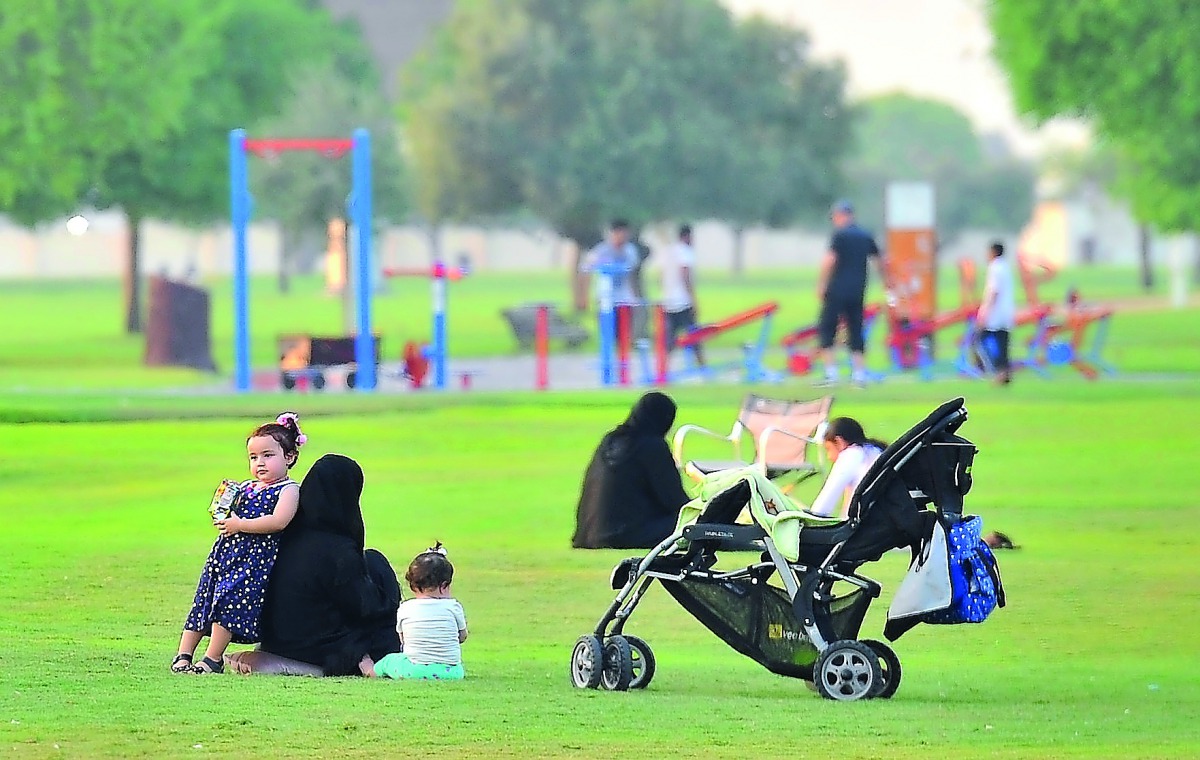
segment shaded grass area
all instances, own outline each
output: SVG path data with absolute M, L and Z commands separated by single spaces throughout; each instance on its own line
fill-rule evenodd
M 222 280 L 205 285 L 211 289 L 213 355 L 222 374 L 217 377 L 184 369 L 143 368 L 144 337 L 123 334 L 121 285 L 116 281 L 60 282 L 0 282 L 0 389 L 24 393 L 52 390 L 206 387 L 227 383 L 232 370 L 232 299 L 228 281 Z M 450 358 L 494 356 L 516 353 L 516 343 L 499 312 L 506 307 L 533 300 L 554 303 L 570 315 L 567 278 L 563 272 L 481 273 L 449 285 Z M 772 347 L 785 333 L 814 323 L 818 308 L 813 292 L 815 272 L 801 269 L 775 272 L 753 272 L 736 277 L 720 271 L 700 273 L 701 320 L 715 321 L 771 299 L 782 304 L 770 330 Z M 325 294 L 319 277 L 295 277 L 290 293 L 280 294 L 271 278 L 258 278 L 251 286 L 252 361 L 255 367 L 265 369 L 276 366 L 276 336 L 296 332 L 330 335 L 343 333 L 343 307 L 339 299 Z M 1194 352 L 1179 357 L 1174 349 L 1200 326 L 1200 308 L 1192 307 L 1173 329 L 1161 329 L 1157 311 L 1120 313 L 1113 323 L 1110 354 L 1122 370 L 1133 372 L 1200 368 Z M 392 279 L 374 301 L 374 322 L 382 336 L 385 359 L 398 361 L 405 341 L 427 342 L 431 336 L 429 282 L 418 279 Z M 1066 272 L 1042 287 L 1043 300 L 1059 303 L 1069 288 L 1077 288 L 1087 300 L 1146 301 L 1133 269 L 1100 268 Z M 950 308 L 960 302 L 955 272 L 945 268 L 940 279 L 940 302 Z M 713 348 L 736 348 L 757 335 L 751 326 L 717 341 Z M 879 368 L 888 364 L 878 334 L 872 341 L 872 363 Z M 1165 301 L 1162 284 L 1148 303 L 1161 306 Z M 775 349 L 769 364 L 784 367 L 782 352 Z M 582 323 L 594 333 L 594 316 L 585 316 Z M 950 330 L 945 345 L 952 343 L 958 331 Z M 875 288 L 868 300 L 881 299 Z M 582 350 L 595 351 L 595 340 Z
M 203 510 L 215 481 L 241 473 L 243 436 L 283 397 L 64 396 L 45 398 L 44 418 L 78 421 L 0 424 L 0 514 L 7 528 L 0 577 L 0 749 L 18 756 L 168 756 L 236 753 L 241 756 L 748 757 L 1191 757 L 1199 740 L 1200 685 L 1194 677 L 1200 646 L 1192 636 L 1200 590 L 1194 582 L 1200 477 L 1189 442 L 1200 421 L 1199 388 L 1187 383 L 1019 383 L 1007 389 L 949 381 L 884 385 L 868 394 L 842 394 L 834 411 L 863 419 L 871 433 L 893 439 L 946 396 L 967 391 L 972 417 L 962 431 L 980 446 L 968 507 L 1023 546 L 1000 557 L 1011 604 L 982 626 L 920 627 L 896 643 L 905 674 L 895 700 L 845 704 L 822 701 L 793 680 L 776 677 L 728 649 L 658 590 L 652 590 L 628 627 L 654 646 L 660 672 L 647 692 L 620 694 L 573 691 L 566 664 L 574 638 L 590 629 L 611 597 L 607 572 L 627 551 L 578 552 L 567 548 L 581 473 L 596 439 L 624 416 L 637 392 L 413 396 L 386 399 L 297 397 L 310 439 L 298 475 L 324 450 L 350 454 L 365 467 L 368 540 L 400 564 L 438 538 L 449 546 L 473 635 L 464 648 L 470 678 L 458 684 L 403 684 L 356 679 L 186 678 L 166 671 L 212 532 Z M 680 404 L 679 420 L 727 429 L 743 389 L 686 387 L 673 392 Z M 907 557 L 891 554 L 864 569 L 886 585 L 862 633 L 876 638 Z M 21 417 L 11 400 L 3 401 L 9 420 Z

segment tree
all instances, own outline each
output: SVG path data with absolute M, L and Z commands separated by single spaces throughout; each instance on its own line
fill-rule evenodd
M 855 128 L 857 147 L 848 169 L 854 198 L 862 219 L 882 221 L 885 188 L 888 182 L 910 180 L 931 181 L 936 187 L 938 235 L 949 240 L 966 226 L 1017 229 L 1028 220 L 1033 200 L 1034 179 L 1032 167 L 1007 157 L 988 158 L 968 118 L 948 104 L 903 94 L 890 94 L 866 100 L 860 105 L 861 117 Z
M 431 221 L 527 208 L 582 247 L 595 240 L 606 217 L 625 215 L 637 226 L 659 219 L 732 215 L 746 222 L 784 223 L 828 202 L 840 177 L 838 166 L 848 129 L 841 68 L 819 66 L 808 60 L 804 35 L 777 29 L 759 21 L 738 23 L 716 1 L 677 3 L 669 0 L 597 0 L 582 5 L 540 0 L 514 0 L 508 3 L 462 2 L 440 36 L 402 74 L 401 110 L 417 185 L 417 204 Z
M 60 0 L 51 4 L 38 0 L 5 0 L 0 10 L 0 144 L 4 144 L 4 159 L 0 163 L 0 210 L 29 225 L 68 211 L 97 179 L 110 156 L 159 139 L 181 124 L 191 89 L 203 73 L 199 62 L 214 56 L 211 18 L 200 0 L 165 3 L 140 0 Z
M 302 69 L 290 79 L 292 95 L 281 114 L 261 124 L 263 132 L 280 137 L 326 137 L 349 136 L 355 128 L 364 127 L 371 131 L 373 208 L 375 217 L 399 221 L 409 212 L 408 180 L 400 156 L 400 146 L 394 117 L 379 88 L 352 81 L 332 66 Z M 351 157 L 334 160 L 306 152 L 255 167 L 251 178 L 261 217 L 277 219 L 282 226 L 284 251 L 281 260 L 281 287 L 286 288 L 286 271 L 303 236 L 315 234 L 320 239 L 330 219 L 346 215 L 345 204 L 351 185 Z
M 1087 118 L 1118 155 L 1122 170 L 1114 188 L 1129 198 L 1138 217 L 1171 232 L 1200 229 L 1200 79 L 1200 54 L 1195 31 L 1200 25 L 1200 5 L 1184 0 L 1161 0 L 1151 3 L 1131 3 L 1118 0 L 1099 0 L 1043 3 L 1026 0 L 990 0 L 989 9 L 998 60 L 1008 72 L 1018 107 L 1043 121 L 1059 115 Z
M 102 202 L 124 209 L 129 225 L 127 328 L 130 332 L 140 331 L 140 228 L 146 218 L 156 218 L 187 224 L 208 224 L 228 214 L 228 131 L 235 127 L 250 127 L 279 112 L 289 94 L 289 71 L 323 61 L 343 67 L 348 77 L 369 78 L 374 73 L 354 31 L 334 25 L 326 13 L 300 7 L 294 0 L 257 0 L 252 5 L 238 0 L 217 0 L 209 6 L 215 25 L 213 35 L 221 47 L 200 63 L 202 73 L 185 106 L 182 121 L 159 140 L 137 144 L 108 160 L 99 185 Z

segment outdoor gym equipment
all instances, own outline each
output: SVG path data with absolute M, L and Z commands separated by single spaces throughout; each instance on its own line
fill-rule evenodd
M 1022 363 L 1045 377 L 1047 365 L 1069 365 L 1090 381 L 1096 379 L 1102 374 L 1115 374 L 1115 367 L 1103 359 L 1102 353 L 1106 343 L 1110 320 L 1115 311 L 1111 306 L 1082 304 L 1077 293 L 1072 292 L 1068 297 L 1066 306 L 1056 320 L 1044 319 L 1041 334 L 1040 352 L 1033 354 Z M 1091 343 L 1087 343 L 1090 331 Z
M 597 288 L 600 380 L 602 385 L 611 386 L 617 381 L 616 364 L 617 336 L 616 307 L 614 297 L 614 278 L 619 275 L 628 275 L 632 268 L 626 265 L 615 263 L 601 263 L 593 266 L 591 271 L 597 274 Z
M 698 375 L 709 378 L 731 369 L 742 370 L 744 381 L 748 383 L 777 379 L 778 373 L 766 369 L 763 362 L 773 316 L 779 307 L 778 302 L 768 302 L 718 321 L 694 328 L 677 340 L 676 345 L 685 350 L 688 364 L 677 376 L 682 377 Z M 710 351 L 706 354 L 709 358 L 706 366 L 700 366 L 695 359 L 694 349 L 719 336 L 735 329 L 756 322 L 761 323 L 758 335 L 752 343 L 745 343 L 739 360 L 722 365 L 714 364 Z
M 891 303 L 887 306 L 889 329 L 887 340 L 888 351 L 892 366 L 896 372 L 916 368 L 924 380 L 932 379 L 934 369 L 933 344 L 937 333 L 958 325 L 965 327 L 958 343 L 957 357 L 953 363 L 955 369 L 960 372 L 970 365 L 970 358 L 973 354 L 975 333 L 974 324 L 979 306 L 976 290 L 976 272 L 974 262 L 965 258 L 959 262 L 960 282 L 960 306 L 952 310 L 935 314 L 928 319 L 914 319 L 901 308 Z
M 250 139 L 244 129 L 234 129 L 229 133 L 231 205 L 234 264 L 233 274 L 235 387 L 238 392 L 250 391 L 251 385 L 249 334 L 247 251 L 247 228 L 252 212 L 253 202 L 249 191 L 247 152 L 259 155 L 272 155 L 288 151 L 315 151 L 329 158 L 340 158 L 349 152 L 352 157 L 352 189 L 346 204 L 357 233 L 357 273 L 355 288 L 357 334 L 354 343 L 354 355 L 357 368 L 356 388 L 372 391 L 376 386 L 375 350 L 371 320 L 371 226 L 372 211 L 370 134 L 362 128 L 355 130 L 351 139 Z
M 439 260 L 427 268 L 388 268 L 383 271 L 384 277 L 425 277 L 430 279 L 432 296 L 432 341 L 427 358 L 432 366 L 433 372 L 433 387 L 444 390 L 447 386 L 447 347 L 448 343 L 447 326 L 447 280 L 457 281 L 469 275 L 468 261 L 464 257 L 457 266 L 449 266 Z M 412 357 L 406 357 L 406 362 Z M 415 374 L 409 374 L 415 378 Z

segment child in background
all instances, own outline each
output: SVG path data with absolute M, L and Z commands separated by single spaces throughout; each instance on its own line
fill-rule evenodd
M 192 608 L 186 620 L 177 655 L 171 665 L 172 672 L 217 673 L 223 672 L 223 655 L 229 643 L 256 643 L 259 637 L 259 620 L 267 582 L 277 556 L 279 531 L 283 530 L 295 516 L 298 506 L 299 487 L 287 474 L 298 458 L 298 450 L 307 440 L 298 427 L 297 415 L 287 412 L 279 416 L 275 422 L 261 425 L 252 432 L 246 442 L 250 471 L 254 478 L 239 484 L 232 515 L 214 522 L 220 535 L 212 547 L 199 580 Z M 195 650 L 204 636 L 209 636 L 209 643 L 200 664 L 192 665 Z
M 465 677 L 461 656 L 461 646 L 468 634 L 463 606 L 449 594 L 454 570 L 439 542 L 435 547 L 420 554 L 411 562 L 405 577 L 414 596 L 400 604 L 397 614 L 397 628 L 401 641 L 402 652 L 387 655 L 374 664 L 368 656 L 363 658 L 360 667 L 364 675 L 397 679 L 440 680 L 457 680 Z

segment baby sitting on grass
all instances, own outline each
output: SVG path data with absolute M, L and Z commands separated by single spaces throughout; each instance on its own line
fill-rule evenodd
M 468 634 L 463 606 L 449 594 L 454 569 L 439 541 L 436 546 L 418 555 L 409 565 L 405 578 L 414 596 L 400 604 L 397 614 L 397 631 L 400 637 L 402 651 L 386 655 L 377 662 L 365 655 L 359 667 L 364 676 L 422 680 L 460 680 L 465 676 L 461 655 L 461 646 Z

